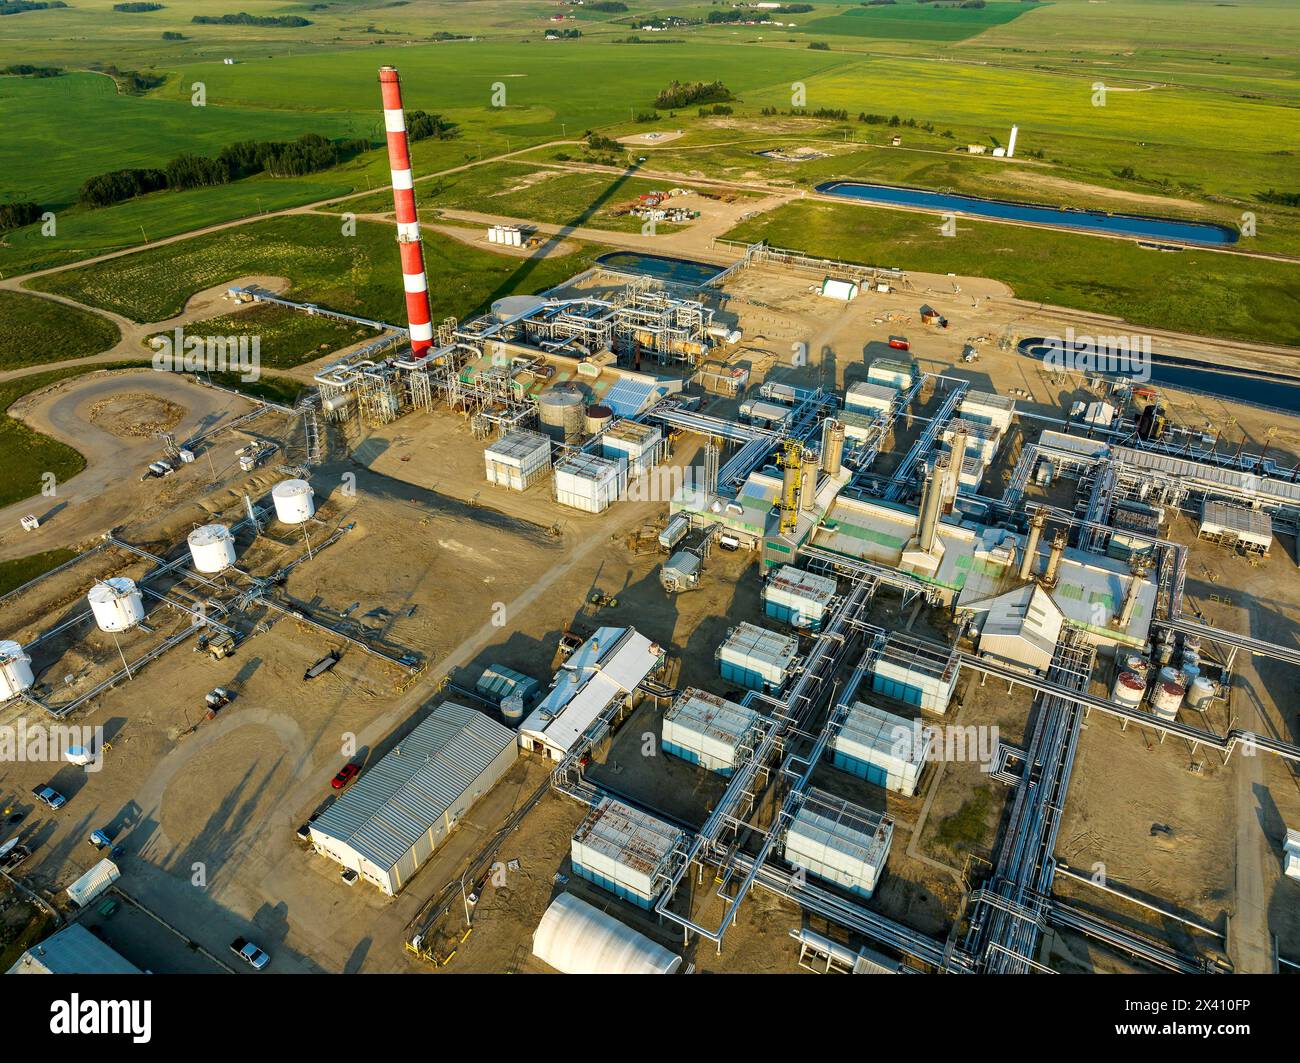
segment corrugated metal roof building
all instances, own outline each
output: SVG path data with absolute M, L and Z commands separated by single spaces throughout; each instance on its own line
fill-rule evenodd
M 476 710 L 447 701 L 438 707 L 391 751 L 366 772 L 331 807 L 310 825 L 314 849 L 353 870 L 391 896 L 397 894 L 444 840 L 475 801 L 493 787 L 509 769 L 519 753 L 514 733 Z
M 97 975 L 142 974 L 142 971 L 78 923 L 71 923 L 44 941 L 27 949 L 6 973 L 11 974 L 64 974 Z

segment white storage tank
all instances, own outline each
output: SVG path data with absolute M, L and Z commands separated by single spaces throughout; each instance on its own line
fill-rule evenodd
M 655 817 L 607 797 L 599 803 L 578 828 L 571 840 L 571 861 L 574 872 L 579 876 L 642 908 L 651 908 L 667 883 L 666 869 L 671 855 L 683 837 L 682 831 Z
M 6 701 L 17 696 L 31 687 L 35 681 L 31 666 L 31 659 L 24 652 L 21 644 L 10 640 L 0 640 L 0 701 Z
M 1201 675 L 1194 678 L 1187 690 L 1186 703 L 1189 708 L 1199 711 L 1206 711 L 1217 692 L 1217 685 L 1205 676 Z
M 1175 719 L 1185 697 L 1185 689 L 1181 683 L 1173 682 L 1163 682 L 1158 684 L 1151 697 L 1151 709 L 1154 714 L 1162 719 L 1171 721 Z
M 236 560 L 236 552 L 233 535 L 227 526 L 219 524 L 211 524 L 199 527 L 190 533 L 187 540 L 194 566 L 200 573 L 211 574 L 222 572 Z
M 736 766 L 739 749 L 759 718 L 759 712 L 709 692 L 694 688 L 686 688 L 662 719 L 661 746 L 667 752 L 724 776 L 731 776 Z
M 314 515 L 314 491 L 308 481 L 301 479 L 290 479 L 275 485 L 272 491 L 272 498 L 277 518 L 282 523 L 292 525 L 304 523 Z
M 135 582 L 127 577 L 112 577 L 94 584 L 87 596 L 96 623 L 101 631 L 112 632 L 128 630 L 143 620 L 145 614 L 142 595 Z
M 824 791 L 810 789 L 787 831 L 784 846 L 784 857 L 790 863 L 865 898 L 872 895 L 885 866 L 892 838 L 893 823 L 891 818 L 852 804 Z
M 1140 705 L 1146 689 L 1146 682 L 1144 677 L 1135 671 L 1123 671 L 1117 676 L 1112 689 L 1112 700 L 1118 704 L 1135 708 Z
M 860 778 L 906 796 L 914 796 L 932 747 L 933 731 L 929 728 L 866 703 L 856 702 L 849 712 L 839 733 L 832 743 L 833 765 Z

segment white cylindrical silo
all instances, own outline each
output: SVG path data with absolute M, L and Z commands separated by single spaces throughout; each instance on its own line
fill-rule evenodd
M 293 525 L 305 522 L 314 515 L 314 492 L 309 482 L 302 479 L 290 479 L 275 485 L 271 492 L 277 519 L 283 523 Z
M 1140 704 L 1146 688 L 1145 679 L 1138 673 L 1131 671 L 1124 671 L 1118 675 L 1112 689 L 1112 700 L 1119 704 L 1131 707 L 1136 707 Z
M 87 598 L 97 625 L 103 632 L 114 632 L 128 630 L 144 619 L 144 609 L 142 595 L 134 581 L 125 577 L 112 577 L 95 584 L 88 593 Z
M 198 528 L 191 532 L 187 540 L 194 566 L 199 572 L 209 574 L 218 573 L 233 564 L 236 558 L 236 553 L 233 535 L 226 526 L 218 524 L 209 524 Z
M 34 680 L 30 658 L 24 652 L 20 644 L 10 640 L 0 640 L 0 701 L 7 701 L 33 686 Z
M 1185 692 L 1185 688 L 1179 683 L 1173 682 L 1159 683 L 1151 696 L 1151 710 L 1157 716 L 1163 719 L 1172 721 L 1176 719 L 1177 713 L 1182 704 Z
M 1186 703 L 1189 708 L 1199 711 L 1205 711 L 1217 693 L 1216 683 L 1202 675 L 1194 678 L 1187 691 Z

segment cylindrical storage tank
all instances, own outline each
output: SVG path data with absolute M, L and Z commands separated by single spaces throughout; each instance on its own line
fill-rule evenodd
M 1185 655 L 1189 653 L 1194 654 L 1199 654 L 1202 642 L 1200 636 L 1191 634 L 1184 634 L 1182 639 L 1183 651 Z
M 293 525 L 305 522 L 314 515 L 314 491 L 309 483 L 302 479 L 290 479 L 275 485 L 271 492 L 277 519 L 283 523 Z
M 585 421 L 585 426 L 588 434 L 595 434 L 601 431 L 607 426 L 614 416 L 613 409 L 604 405 L 594 404 L 586 408 Z
M 552 438 L 561 442 L 574 443 L 580 439 L 585 424 L 586 414 L 583 394 L 575 389 L 557 387 L 542 393 L 538 400 L 538 413 L 540 426 Z
M 345 409 L 351 404 L 352 396 L 346 392 L 340 392 L 323 398 L 322 403 L 322 408 L 325 413 L 330 414 L 336 413 Z
M 1179 670 L 1170 665 L 1166 665 L 1160 669 L 1158 676 L 1159 683 L 1177 683 L 1180 679 L 1180 674 Z
M 1118 704 L 1134 708 L 1140 705 L 1146 689 L 1145 679 L 1137 673 L 1130 671 L 1125 671 L 1118 675 L 1112 689 L 1112 700 Z
M 523 720 L 525 713 L 525 701 L 521 694 L 516 693 L 508 696 L 500 703 L 500 713 L 505 723 L 512 726 L 518 726 Z
M 1150 664 L 1146 658 L 1138 654 L 1121 651 L 1117 657 L 1117 674 L 1127 671 L 1135 673 L 1145 678 L 1150 674 Z
M 21 644 L 10 640 L 0 640 L 0 701 L 7 701 L 33 686 L 34 680 L 30 658 L 24 652 Z
M 1188 707 L 1195 710 L 1202 711 L 1208 708 L 1217 691 L 1216 684 L 1205 676 L 1198 676 L 1192 680 L 1187 690 L 1186 703 Z
M 1185 689 L 1180 683 L 1172 682 L 1164 682 L 1157 685 L 1151 699 L 1151 708 L 1153 713 L 1162 719 L 1171 720 L 1175 719 L 1184 699 Z
M 200 573 L 211 574 L 218 573 L 233 564 L 236 558 L 236 552 L 233 535 L 225 525 L 211 524 L 197 528 L 188 535 L 187 542 L 191 553 L 194 566 Z
M 87 596 L 96 623 L 103 632 L 116 632 L 132 628 L 144 618 L 144 609 L 142 595 L 134 581 L 125 577 L 112 577 L 94 585 Z
M 1180 672 L 1179 680 L 1185 687 L 1190 685 L 1195 679 L 1199 677 L 1201 670 L 1198 665 L 1192 664 L 1184 664 Z

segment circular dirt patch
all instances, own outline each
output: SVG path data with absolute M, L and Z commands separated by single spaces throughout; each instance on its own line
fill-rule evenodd
M 177 404 L 148 393 L 130 393 L 99 400 L 92 405 L 89 412 L 89 420 L 105 431 L 123 438 L 149 438 L 160 432 L 171 431 L 185 416 L 186 410 Z

